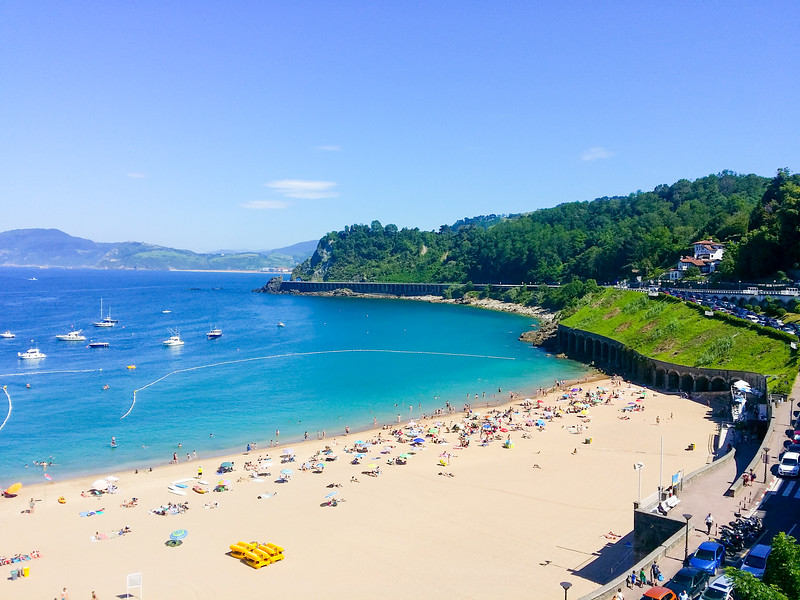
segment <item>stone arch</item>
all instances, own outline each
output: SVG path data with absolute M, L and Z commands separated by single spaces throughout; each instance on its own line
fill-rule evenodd
M 709 382 L 707 377 L 700 375 L 695 381 L 695 391 L 700 392 L 707 392 L 709 389 Z
M 694 391 L 694 387 L 695 383 L 693 375 L 687 373 L 683 375 L 680 379 L 680 390 L 684 392 L 690 392 Z
M 666 388 L 666 371 L 661 367 L 657 367 L 655 373 L 655 387 L 660 388 Z
M 711 382 L 711 391 L 725 391 L 728 386 L 726 381 L 721 377 L 714 377 Z
M 668 390 L 675 390 L 679 389 L 680 383 L 680 379 L 679 374 L 675 371 L 669 371 L 667 374 L 667 386 L 666 386 Z

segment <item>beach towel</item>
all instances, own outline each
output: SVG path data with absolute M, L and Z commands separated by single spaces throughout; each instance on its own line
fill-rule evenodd
M 81 512 L 79 513 L 81 517 L 86 517 L 96 515 L 104 514 L 104 509 L 99 509 L 101 510 L 93 511 L 87 511 Z

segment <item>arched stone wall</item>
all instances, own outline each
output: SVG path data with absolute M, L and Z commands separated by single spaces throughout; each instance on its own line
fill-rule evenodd
M 760 374 L 749 372 L 729 370 L 696 368 L 661 361 L 644 356 L 613 339 L 586 331 L 559 325 L 558 336 L 559 346 L 568 356 L 584 362 L 593 362 L 597 367 L 612 373 L 622 374 L 630 379 L 665 391 L 688 392 L 725 391 L 737 380 L 744 380 L 753 388 L 766 392 L 766 378 Z

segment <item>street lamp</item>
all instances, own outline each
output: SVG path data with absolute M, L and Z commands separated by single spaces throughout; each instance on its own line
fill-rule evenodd
M 689 522 L 693 515 L 684 512 L 683 517 L 685 518 L 686 522 L 685 546 L 685 553 L 684 564 L 688 563 L 688 551 L 689 529 Z
M 763 461 L 764 463 L 764 480 L 765 484 L 767 482 L 767 478 L 769 462 L 769 454 L 770 448 L 765 446 L 764 451 Z
M 641 472 L 644 466 L 643 462 L 638 462 L 633 465 L 634 470 L 638 471 L 638 505 L 641 506 Z
M 565 600 L 567 600 L 567 595 L 568 591 L 572 585 L 571 582 L 564 581 L 559 583 L 564 590 L 564 596 Z

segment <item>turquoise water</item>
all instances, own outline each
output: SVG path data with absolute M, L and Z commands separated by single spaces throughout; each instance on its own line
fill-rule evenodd
M 0 269 L 0 331 L 11 330 L 18 337 L 0 341 L 0 380 L 12 401 L 0 394 L 0 484 L 43 481 L 41 469 L 33 461 L 53 460 L 47 472 L 55 480 L 78 475 L 166 464 L 176 451 L 182 459 L 195 449 L 201 458 L 243 448 L 250 441 L 266 448 L 279 429 L 281 442 L 301 439 L 306 430 L 313 439 L 323 429 L 329 437 L 371 426 L 375 417 L 380 424 L 430 413 L 449 401 L 459 409 L 467 399 L 493 400 L 499 390 L 530 390 L 559 378 L 578 378 L 586 369 L 577 363 L 556 359 L 516 339 L 534 321 L 530 318 L 464 307 L 397 300 L 279 296 L 251 293 L 269 278 L 260 274 L 18 269 Z M 119 325 L 105 330 L 91 325 L 99 316 L 101 298 Z M 31 347 L 31 339 L 48 357 L 31 363 L 19 360 L 16 353 Z M 58 342 L 54 336 L 73 327 L 83 329 L 87 342 Z M 172 327 L 178 329 L 185 345 L 177 350 L 162 346 Z M 211 324 L 223 329 L 223 338 L 206 340 Z M 88 340 L 109 341 L 108 349 L 87 349 Z M 119 447 L 110 448 L 111 435 Z

